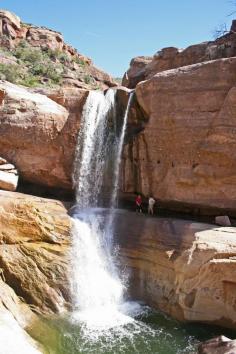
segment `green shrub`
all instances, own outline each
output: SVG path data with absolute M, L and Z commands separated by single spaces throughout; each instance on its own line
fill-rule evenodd
M 68 55 L 62 51 L 58 49 L 52 50 L 54 49 L 46 48 L 45 51 L 45 56 L 46 56 L 50 59 L 55 61 L 56 60 L 60 61 L 62 63 L 69 63 L 71 61 Z
M 0 63 L 0 79 L 2 80 L 6 80 L 13 83 L 18 83 L 20 79 L 24 76 L 22 69 L 19 66 L 11 64 L 6 64 Z
M 84 77 L 84 82 L 87 84 L 91 84 L 93 80 L 93 79 L 90 75 L 86 74 Z
M 73 61 L 79 65 L 84 67 L 85 65 L 86 67 L 86 62 L 82 59 L 78 57 L 74 58 L 71 60 Z
M 50 79 L 53 83 L 58 84 L 61 82 L 62 77 L 62 73 L 57 71 L 57 68 L 56 67 L 52 65 L 48 65 L 47 70 L 46 76 Z
M 43 55 L 41 51 L 39 49 L 31 48 L 27 46 L 26 47 L 22 46 L 18 46 L 13 53 L 15 56 L 17 58 L 23 61 L 23 62 L 34 63 L 38 62 L 43 61 Z
M 46 67 L 45 63 L 40 63 L 41 62 L 37 63 L 33 63 L 29 68 L 29 72 L 33 75 L 39 76 L 37 75 L 45 76 L 47 73 L 47 65 Z
M 35 87 L 39 86 L 40 83 L 39 78 L 39 77 L 28 74 L 28 75 L 25 76 L 24 79 L 22 79 L 19 83 L 22 85 L 29 87 Z

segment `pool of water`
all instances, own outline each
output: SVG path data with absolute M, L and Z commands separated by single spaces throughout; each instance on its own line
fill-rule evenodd
M 170 318 L 143 305 L 141 307 L 135 303 L 129 303 L 128 309 L 132 308 L 132 319 L 127 315 L 128 320 L 116 326 L 111 327 L 109 325 L 99 326 L 92 326 L 85 323 L 81 317 L 75 314 L 64 316 L 55 316 L 48 318 L 42 318 L 29 329 L 29 333 L 45 347 L 45 354 L 76 354 L 80 353 L 85 354 L 131 354 L 135 353 L 146 354 L 185 354 L 196 353 L 198 343 L 218 335 L 223 334 L 232 338 L 235 337 L 235 333 L 231 331 L 211 326 L 195 324 L 182 324 Z M 105 315 L 101 311 L 100 316 L 100 321 L 102 324 Z

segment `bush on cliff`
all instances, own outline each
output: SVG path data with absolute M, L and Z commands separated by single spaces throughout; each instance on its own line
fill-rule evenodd
M 30 87 L 45 86 L 57 86 L 62 84 L 64 79 L 74 80 L 78 80 L 95 89 L 99 88 L 98 84 L 89 71 L 89 66 L 83 59 L 76 55 L 70 56 L 69 54 L 58 49 L 52 49 L 48 47 L 34 47 L 27 42 L 27 40 L 22 40 L 13 48 L 0 47 L 0 56 L 3 58 L 3 62 L 0 66 L 0 79 Z
M 24 74 L 22 70 L 18 65 L 10 64 L 6 64 L 0 63 L 0 79 L 2 80 L 6 80 L 13 83 L 19 83 L 19 82 L 24 76 Z

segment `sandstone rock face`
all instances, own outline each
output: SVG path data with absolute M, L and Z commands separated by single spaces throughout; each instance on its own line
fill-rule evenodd
M 85 102 L 89 91 L 76 88 L 50 89 L 38 89 L 30 90 L 5 82 L 0 82 L 0 150 L 3 157 L 15 165 L 19 172 L 20 176 L 20 181 L 28 181 L 36 184 L 50 187 L 61 188 L 72 191 L 72 180 L 74 156 L 83 108 Z M 143 115 L 135 98 L 131 108 L 129 134 L 133 135 L 143 129 L 144 123 Z M 115 88 L 117 91 L 117 105 L 119 108 L 119 122 L 122 120 L 127 103 L 130 90 L 123 88 Z
M 140 192 L 147 196 L 152 195 L 160 202 L 164 202 L 170 206 L 179 203 L 202 208 L 225 208 L 235 215 L 236 183 L 234 172 L 236 167 L 235 162 L 235 108 L 236 58 L 229 58 L 203 63 L 171 70 L 157 74 L 151 79 L 137 84 L 136 91 L 138 103 L 149 118 L 144 131 L 132 140 L 125 150 L 123 167 L 122 171 L 124 192 Z
M 116 235 L 120 248 L 120 254 L 121 264 L 129 271 L 132 296 L 145 301 L 150 305 L 157 308 L 182 321 L 195 321 L 212 323 L 235 328 L 236 318 L 235 298 L 236 294 L 236 228 L 221 228 L 208 224 L 197 223 L 189 221 L 166 218 L 153 218 L 129 212 L 117 212 L 115 220 L 117 224 Z
M 68 110 L 42 94 L 32 93 L 25 89 L 9 83 L 1 82 L 0 87 L 2 97 L 0 108 L 0 147 L 1 155 L 13 163 L 18 169 L 22 179 L 38 184 L 57 187 L 67 188 L 71 188 L 71 175 L 74 153 L 83 105 L 87 95 L 87 91 L 75 89 L 69 89 L 62 93 L 57 92 L 56 96 L 58 101 L 65 104 Z
M 69 305 L 70 297 L 69 278 L 68 280 L 69 270 L 68 260 L 69 258 L 69 251 L 68 247 L 70 240 L 70 219 L 61 203 L 56 201 L 38 198 L 21 194 L 4 191 L 0 191 L 0 269 L 2 278 L 12 289 L 38 312 L 43 313 L 59 312 L 65 310 Z
M 141 59 L 146 57 L 138 57 L 131 60 L 130 67 L 123 77 L 122 85 L 133 88 L 141 81 L 149 79 L 159 72 L 207 61 L 222 58 L 227 58 L 236 56 L 236 34 L 234 31 L 232 25 L 231 31 L 227 34 L 213 41 L 200 43 L 201 44 L 192 45 L 183 50 L 173 47 L 164 48 L 155 54 L 153 58 Z
M 150 62 L 151 62 L 153 58 L 151 57 L 139 56 L 141 57 L 136 57 L 131 60 L 129 69 L 125 74 L 122 81 L 122 85 L 126 87 L 133 88 L 134 88 L 139 81 L 141 81 L 145 80 L 145 69 Z M 137 83 L 135 80 L 136 76 L 137 78 Z M 143 78 L 142 76 L 143 73 Z
M 20 18 L 14 14 L 8 11 L 2 10 L 0 10 L 0 35 L 5 35 L 5 36 L 10 38 L 11 39 L 16 39 L 17 35 L 19 32 L 21 28 L 21 25 Z

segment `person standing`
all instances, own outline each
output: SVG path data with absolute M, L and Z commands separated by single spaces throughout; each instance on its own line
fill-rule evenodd
M 136 198 L 135 202 L 136 206 L 136 211 L 140 212 L 141 214 L 142 212 L 142 199 L 140 193 Z
M 154 206 L 156 202 L 154 198 L 153 197 L 149 197 L 148 204 L 148 214 L 153 215 L 154 215 Z

